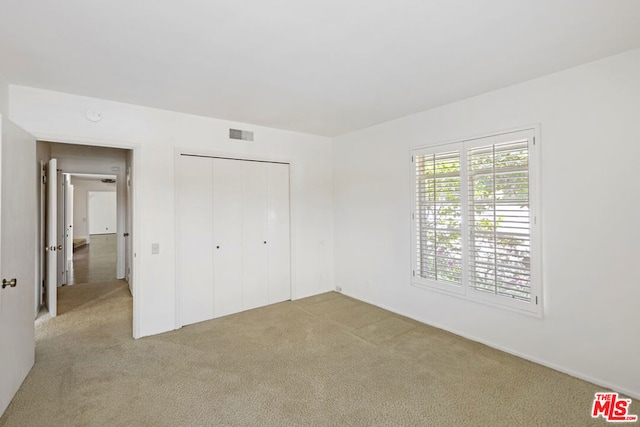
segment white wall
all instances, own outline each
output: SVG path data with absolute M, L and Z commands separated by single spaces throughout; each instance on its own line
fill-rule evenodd
M 88 196 L 89 235 L 102 234 L 113 234 L 116 230 L 116 192 L 105 192 L 89 191 Z
M 0 75 L 0 115 L 8 115 L 9 103 L 9 87 L 1 73 Z
M 243 157 L 257 157 L 292 161 L 292 262 L 294 299 L 330 290 L 333 285 L 332 144 L 328 138 L 236 123 L 202 117 L 18 86 L 10 86 L 10 110 L 12 119 L 41 139 L 129 147 L 134 147 L 134 203 L 135 217 L 134 250 L 136 254 L 134 300 L 134 336 L 139 337 L 175 329 L 175 212 L 174 167 L 177 148 Z M 248 129 L 255 132 L 255 142 L 229 141 L 228 127 Z M 86 120 L 83 113 L 89 108 L 103 112 L 103 120 L 96 123 Z M 151 255 L 152 243 L 160 243 L 160 254 Z
M 86 178 L 71 176 L 71 182 L 74 187 L 73 226 L 73 238 L 89 238 L 87 205 L 88 201 L 88 191 L 116 191 L 116 183 L 104 183 L 99 179 Z
M 334 184 L 335 268 L 336 282 L 348 294 L 420 320 L 559 369 L 640 398 L 640 248 L 638 164 L 640 157 L 640 49 L 627 53 L 349 134 L 334 140 Z M 537 123 L 541 125 L 542 161 L 542 202 L 544 315 L 541 319 L 460 299 L 410 285 L 410 148 Z

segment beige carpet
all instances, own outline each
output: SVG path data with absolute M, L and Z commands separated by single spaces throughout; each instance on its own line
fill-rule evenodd
M 339 426 L 402 425 L 465 426 L 570 425 L 580 426 L 606 423 L 589 417 L 593 398 L 599 387 L 335 293 L 275 305 L 189 326 L 177 331 L 138 340 L 131 339 L 131 297 L 125 283 L 116 281 L 94 285 L 76 285 L 59 289 L 60 315 L 54 319 L 43 317 L 37 321 L 37 353 L 35 366 L 0 421 L 1 426 L 229 425 L 250 426 L 334 425 Z M 630 413 L 640 414 L 639 405 L 634 401 Z

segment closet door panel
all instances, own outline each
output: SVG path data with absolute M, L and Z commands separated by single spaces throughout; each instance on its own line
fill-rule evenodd
M 275 303 L 291 299 L 290 268 L 290 230 L 289 203 L 290 199 L 289 186 L 289 164 L 268 164 L 267 172 L 268 194 L 267 227 L 268 231 L 268 273 L 269 303 Z
M 242 161 L 242 239 L 243 309 L 249 309 L 269 304 L 267 276 L 267 254 L 268 238 L 266 226 L 267 220 L 267 164 L 260 162 Z
M 210 158 L 180 156 L 178 161 L 177 198 L 178 227 L 177 232 L 178 266 L 178 320 L 181 325 L 185 325 L 213 318 L 213 246 L 212 242 L 213 226 L 213 214 L 212 193 L 213 189 L 212 170 L 212 163 Z
M 242 213 L 242 173 L 241 162 L 235 160 L 221 159 L 213 159 L 213 202 L 214 212 L 213 216 L 214 238 L 214 318 L 242 311 Z

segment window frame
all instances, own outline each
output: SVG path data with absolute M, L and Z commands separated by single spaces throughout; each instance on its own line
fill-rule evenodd
M 540 317 L 543 313 L 542 284 L 541 224 L 540 205 L 540 149 L 539 126 L 535 125 L 505 131 L 489 133 L 468 138 L 413 148 L 411 150 L 411 267 L 410 274 L 412 286 L 447 294 L 464 299 Z M 494 145 L 527 137 L 528 157 L 529 221 L 530 263 L 530 302 L 510 298 L 476 289 L 470 285 L 469 264 L 470 259 L 469 198 L 469 169 L 467 156 L 469 148 Z M 460 158 L 460 178 L 462 266 L 462 280 L 460 285 L 432 280 L 422 277 L 417 273 L 418 257 L 418 209 L 416 197 L 418 185 L 415 162 L 418 156 L 442 153 L 459 150 Z

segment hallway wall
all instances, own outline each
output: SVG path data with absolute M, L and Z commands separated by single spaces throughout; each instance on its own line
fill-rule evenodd
M 116 183 L 104 183 L 98 179 L 72 176 L 71 183 L 74 187 L 73 222 L 73 238 L 86 238 L 89 243 L 88 216 L 87 202 L 89 191 L 116 191 Z

